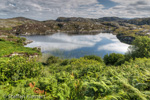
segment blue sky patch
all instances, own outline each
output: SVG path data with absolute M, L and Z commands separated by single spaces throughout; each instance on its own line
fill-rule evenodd
M 104 5 L 105 9 L 108 9 L 117 5 L 119 3 L 116 3 L 110 0 L 97 0 L 99 3 L 100 4 Z

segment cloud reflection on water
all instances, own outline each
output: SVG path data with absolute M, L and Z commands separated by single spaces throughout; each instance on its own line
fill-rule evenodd
M 112 52 L 120 53 L 124 53 L 126 52 L 129 45 L 122 43 L 117 39 L 115 35 L 104 33 L 99 34 L 95 35 L 78 35 L 70 36 L 65 34 L 59 33 L 56 34 L 48 36 L 29 36 L 25 37 L 27 38 L 34 41 L 33 43 L 27 45 L 26 47 L 35 47 L 40 46 L 43 53 L 44 52 L 53 52 L 55 50 L 62 50 L 68 53 L 68 52 L 72 53 L 76 51 L 78 51 L 78 53 L 82 51 L 83 52 L 87 52 L 87 50 L 90 56 L 90 53 L 95 54 L 93 53 L 94 51 L 96 55 L 99 52 L 106 51 L 104 52 L 108 51 L 107 54 L 109 51 Z

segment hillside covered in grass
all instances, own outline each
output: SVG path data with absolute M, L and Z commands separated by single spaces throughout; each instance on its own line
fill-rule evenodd
M 4 35 L 0 35 L 0 57 L 6 56 L 10 56 L 14 54 L 15 55 L 20 55 L 18 54 L 26 56 L 35 55 L 41 55 L 41 53 L 38 49 L 34 48 L 32 48 L 24 47 L 24 42 L 25 44 L 26 39 L 22 37 L 17 37 L 13 35 L 7 34 L 2 34 Z

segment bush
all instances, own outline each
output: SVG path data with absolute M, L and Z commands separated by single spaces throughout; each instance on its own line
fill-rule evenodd
M 104 61 L 106 65 L 114 65 L 116 64 L 114 63 L 119 64 L 124 61 L 121 61 L 121 58 L 123 60 L 125 58 L 124 55 L 120 54 L 113 53 L 109 55 L 108 54 L 104 56 Z M 120 60 L 120 61 L 119 62 L 119 60 Z
M 47 60 L 46 62 L 48 66 L 49 65 L 56 63 L 60 60 L 59 58 L 54 56 L 50 56 Z
M 35 47 L 31 49 L 39 52 L 41 52 L 41 48 L 37 47 Z
M 137 38 L 133 41 L 133 45 L 129 47 L 129 49 L 126 55 L 128 58 L 132 58 L 131 57 L 135 59 L 136 57 L 139 58 L 143 58 L 144 57 L 149 58 L 150 56 L 150 38 L 146 36 L 142 36 L 144 37 L 135 37 Z
M 71 62 L 67 59 L 66 59 L 62 61 L 60 65 L 64 66 L 69 64 Z
M 102 58 L 98 56 L 94 55 L 87 55 L 89 56 L 84 56 L 83 58 L 91 60 L 95 60 L 99 62 L 103 62 Z
M 20 57 L 12 57 L 8 59 L 7 60 L 3 58 L 3 60 L 1 57 L 0 62 L 0 72 L 1 70 L 0 77 L 0 81 L 3 82 L 8 80 L 15 81 L 22 79 L 28 78 L 35 77 L 39 75 L 41 71 L 42 65 L 34 60 L 29 60 L 28 58 Z
M 18 37 L 18 38 L 16 42 L 20 44 L 23 44 L 26 40 L 26 38 L 22 37 Z
M 118 66 L 117 65 L 125 64 L 123 63 L 127 60 L 125 58 L 121 58 L 119 59 L 118 59 L 116 63 L 114 65 Z
M 0 38 L 0 41 L 5 41 L 5 39 Z
M 72 59 L 68 59 L 62 60 L 63 61 L 59 64 L 62 66 L 65 66 L 71 64 L 71 63 L 76 61 L 78 59 L 73 58 Z

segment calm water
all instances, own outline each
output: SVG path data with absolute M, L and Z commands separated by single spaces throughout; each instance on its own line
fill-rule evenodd
M 129 45 L 122 43 L 117 39 L 115 35 L 105 33 L 101 33 L 97 35 L 77 35 L 71 36 L 64 34 L 57 33 L 53 35 L 43 36 L 26 36 L 27 39 L 35 41 L 32 43 L 25 46 L 28 47 L 39 47 L 40 45 L 43 55 L 45 54 L 46 55 L 50 54 L 52 55 L 61 57 L 66 58 L 77 58 L 81 57 L 85 55 L 95 55 L 103 57 L 104 55 L 112 53 L 120 53 L 124 54 L 126 52 Z

